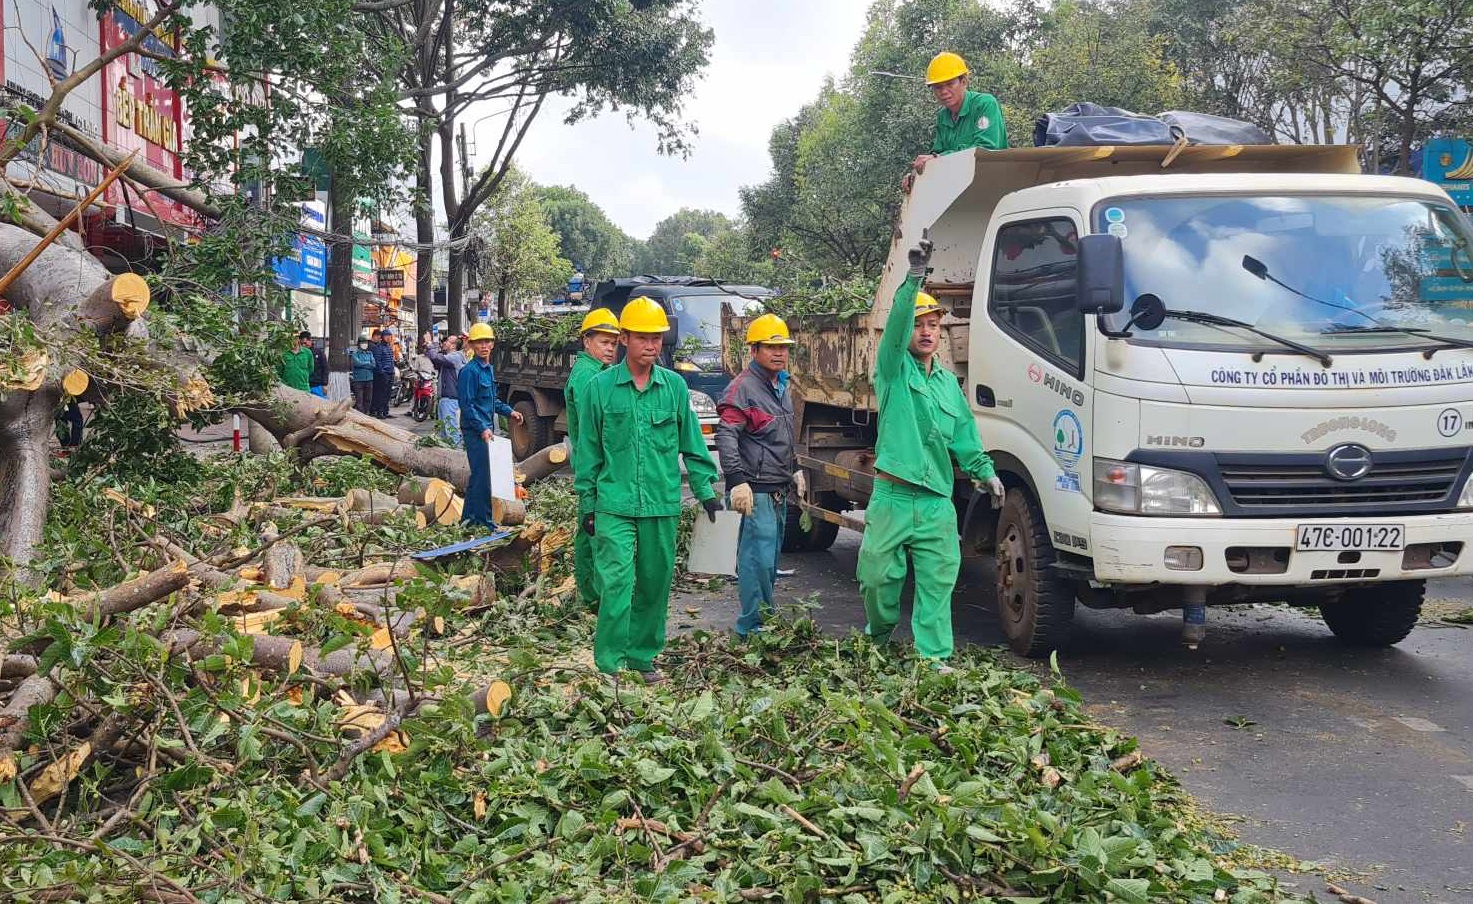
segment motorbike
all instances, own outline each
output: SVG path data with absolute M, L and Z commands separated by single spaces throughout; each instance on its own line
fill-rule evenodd
M 397 362 L 391 379 L 389 396 L 391 404 L 396 407 L 409 402 L 413 396 L 414 381 L 406 362 L 401 359 Z
M 410 413 L 413 420 L 420 422 L 426 421 L 434 411 L 437 393 L 436 379 L 410 370 L 410 380 L 415 384 L 412 394 L 412 404 Z

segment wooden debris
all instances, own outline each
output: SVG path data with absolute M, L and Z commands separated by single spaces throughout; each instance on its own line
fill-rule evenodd
M 62 388 L 65 394 L 74 398 L 82 396 L 87 390 L 91 383 L 90 378 L 86 372 L 80 369 L 73 369 L 63 376 L 61 383 Z
M 1376 904 L 1376 902 L 1368 898 L 1354 894 L 1343 888 L 1333 883 L 1326 882 L 1326 891 L 1330 894 L 1334 895 L 1341 904 Z

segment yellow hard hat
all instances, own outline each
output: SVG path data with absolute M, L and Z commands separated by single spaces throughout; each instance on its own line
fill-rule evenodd
M 621 330 L 637 333 L 663 333 L 670 329 L 668 318 L 661 305 L 647 297 L 639 297 L 628 302 L 623 309 L 619 321 L 619 326 Z
M 588 312 L 583 319 L 580 329 L 580 333 L 585 334 L 593 332 L 616 334 L 620 331 L 619 323 L 609 308 L 598 308 Z
M 964 75 L 967 75 L 969 71 L 966 63 L 960 55 L 952 52 L 941 52 L 932 59 L 928 66 L 926 78 L 926 83 L 933 86 L 947 82 Z
M 759 316 L 749 324 L 746 334 L 746 344 L 790 345 L 795 343 L 790 337 L 789 330 L 785 322 L 777 315 L 769 313 Z
M 494 330 L 489 324 L 482 322 L 477 322 L 470 327 L 468 334 L 468 340 L 472 342 L 485 339 L 495 340 L 495 335 Z
M 933 296 L 925 292 L 918 292 L 915 301 L 915 311 L 914 316 L 919 317 L 926 314 L 943 312 L 943 308 Z

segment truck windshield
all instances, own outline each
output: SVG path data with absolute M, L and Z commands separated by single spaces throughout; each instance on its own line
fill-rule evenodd
M 759 300 L 724 293 L 681 296 L 670 298 L 670 307 L 678 325 L 679 337 L 676 357 L 695 365 L 703 370 L 721 368 L 722 337 L 721 332 L 722 306 L 727 303 L 736 314 L 760 312 L 763 303 Z
M 1147 293 L 1158 295 L 1169 309 L 1192 310 L 1232 318 L 1321 349 L 1341 352 L 1438 346 L 1431 333 L 1456 341 L 1473 340 L 1473 231 L 1454 208 L 1425 199 L 1362 195 L 1244 196 L 1133 197 L 1102 202 L 1096 209 L 1096 229 L 1123 237 L 1126 301 Z M 1272 348 L 1272 343 L 1239 328 L 1170 318 L 1155 330 L 1133 329 L 1134 339 L 1145 343 L 1198 347 Z M 1125 312 L 1108 317 L 1106 327 L 1121 329 L 1130 316 Z

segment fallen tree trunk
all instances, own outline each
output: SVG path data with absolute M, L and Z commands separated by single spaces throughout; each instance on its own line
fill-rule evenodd
M 13 778 L 14 765 L 11 752 L 18 747 L 29 725 L 29 713 L 32 707 L 49 703 L 55 698 L 57 687 L 49 676 L 33 675 L 23 680 L 12 694 L 4 707 L 0 709 L 0 782 L 5 781 L 4 773 L 9 770 Z
M 524 485 L 534 483 L 547 477 L 566 466 L 570 460 L 569 442 L 565 439 L 559 443 L 549 446 L 530 456 L 515 467 L 521 476 Z
M 253 635 L 251 663 L 254 667 L 290 675 L 295 673 L 303 663 L 305 651 L 300 641 L 290 638 L 271 635 Z M 160 639 L 173 654 L 185 654 L 195 659 L 216 653 L 224 644 L 227 638 L 205 635 L 193 629 L 182 629 L 163 633 Z

